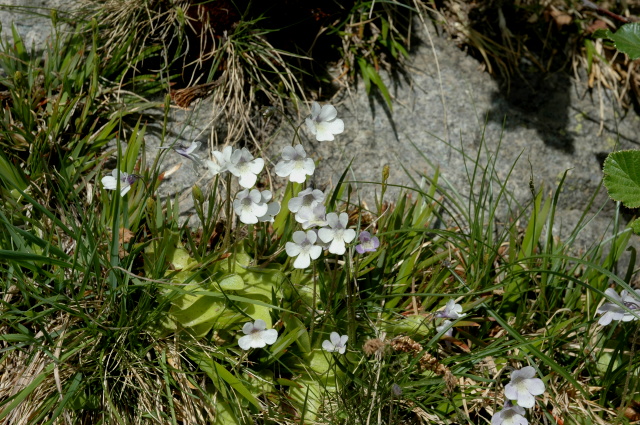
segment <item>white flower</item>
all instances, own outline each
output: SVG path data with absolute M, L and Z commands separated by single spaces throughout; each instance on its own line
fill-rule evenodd
M 348 221 L 348 213 L 341 213 L 339 216 L 335 213 L 329 213 L 326 217 L 329 228 L 323 228 L 318 231 L 318 236 L 323 242 L 327 243 L 332 242 L 328 249 L 330 253 L 341 255 L 345 253 L 346 249 L 345 243 L 349 243 L 355 239 L 356 233 L 354 229 L 347 229 Z
M 462 313 L 462 307 L 460 304 L 456 304 L 454 300 L 450 299 L 445 306 L 444 310 L 437 312 L 435 316 L 441 318 L 446 318 L 455 320 L 466 315 Z
M 254 186 L 257 180 L 257 176 L 262 170 L 264 166 L 264 160 L 261 158 L 254 159 L 252 155 L 245 147 L 232 153 L 228 169 L 230 173 L 239 178 L 239 185 L 245 188 L 250 188 Z
M 491 421 L 491 425 L 528 425 L 528 420 L 524 417 L 525 413 L 525 409 L 520 406 L 516 406 L 512 405 L 509 401 L 507 401 L 503 410 L 493 415 Z
M 518 405 L 527 408 L 532 408 L 535 403 L 535 396 L 538 395 L 543 394 L 545 390 L 545 386 L 542 380 L 538 378 L 533 378 L 537 375 L 535 369 L 531 366 L 527 366 L 519 370 L 515 370 L 511 375 L 511 382 L 505 386 L 505 390 L 504 390 L 506 398 L 510 400 L 516 400 Z
M 318 204 L 311 208 L 301 208 L 299 212 L 295 216 L 296 221 L 301 224 L 303 229 L 308 229 L 314 227 L 322 227 L 327 225 L 326 216 L 326 207 L 322 204 Z
M 168 149 L 170 148 L 180 155 L 194 162 L 199 165 L 202 164 L 199 156 L 195 152 L 200 147 L 201 143 L 193 141 L 188 147 L 180 146 L 181 147 L 163 146 L 159 147 L 159 149 Z
M 130 174 L 114 169 L 111 174 L 111 176 L 104 176 L 101 181 L 105 189 L 110 190 L 117 190 L 117 184 L 118 178 L 120 181 L 120 194 L 123 198 L 131 188 L 131 185 L 138 179 L 138 175 Z
M 238 214 L 240 221 L 246 224 L 254 224 L 258 222 L 260 217 L 261 218 L 268 214 L 269 210 L 269 206 L 263 200 L 262 194 L 256 189 L 250 190 L 246 189 L 237 193 L 233 205 L 234 211 Z M 269 200 L 270 198 L 270 191 L 269 193 Z
M 258 221 L 263 222 L 273 222 L 275 217 L 280 211 L 280 202 L 274 202 L 268 203 L 272 198 L 272 193 L 268 190 L 264 190 L 266 191 L 261 192 L 261 202 L 267 204 L 268 209 L 266 213 L 262 216 L 258 217 Z
M 278 162 L 275 167 L 275 173 L 281 177 L 289 177 L 290 181 L 299 183 L 303 183 L 306 179 L 307 175 L 312 176 L 315 170 L 315 165 L 312 159 L 306 157 L 306 153 L 300 143 L 294 147 L 286 146 L 282 152 L 282 161 Z
M 323 349 L 328 352 L 339 352 L 340 354 L 344 354 L 346 349 L 346 344 L 348 340 L 348 335 L 340 335 L 336 332 L 331 332 L 330 336 L 330 340 L 324 340 L 322 344 Z
M 306 232 L 302 231 L 298 231 L 294 232 L 292 238 L 294 242 L 287 242 L 285 246 L 286 252 L 290 257 L 298 256 L 297 257 L 293 264 L 294 268 L 302 269 L 307 268 L 310 264 L 311 259 L 316 259 L 322 254 L 322 248 L 316 244 L 317 236 L 312 230 Z
M 229 167 L 232 161 L 233 148 L 231 146 L 227 146 L 221 151 L 213 151 L 212 153 L 217 162 L 215 162 L 210 160 L 204 161 L 214 176 L 229 171 Z
M 324 202 L 325 194 L 321 191 L 317 189 L 307 188 L 307 189 L 300 191 L 296 197 L 290 199 L 288 203 L 288 207 L 289 211 L 293 213 L 297 213 L 302 208 L 307 208 L 312 209 L 316 205 Z
M 311 115 L 305 121 L 307 128 L 311 134 L 315 136 L 317 141 L 330 141 L 334 140 L 334 134 L 341 134 L 344 130 L 344 122 L 340 119 L 337 118 L 337 111 L 335 107 L 329 104 L 325 105 L 321 107 L 317 102 L 313 102 L 312 105 Z
M 254 323 L 249 322 L 245 323 L 242 330 L 245 335 L 238 340 L 238 343 L 241 349 L 248 350 L 251 348 L 261 348 L 267 345 L 272 345 L 277 340 L 278 334 L 275 329 L 266 330 L 266 325 L 265 321 L 261 319 L 257 319 Z
M 628 310 L 615 303 L 611 302 L 607 302 L 597 309 L 596 313 L 602 315 L 598 322 L 600 325 L 605 326 L 610 324 L 613 320 L 626 322 L 636 320 L 640 314 L 640 288 L 631 293 L 623 289 L 619 296 L 615 289 L 609 288 L 605 290 L 605 294 L 610 298 L 629 308 Z M 629 310 L 635 311 L 637 315 L 632 314 Z
M 443 336 L 453 337 L 453 327 L 452 324 L 454 323 L 449 320 L 446 320 L 442 322 L 443 323 L 435 328 L 438 333 L 443 331 L 446 330 L 443 334 Z

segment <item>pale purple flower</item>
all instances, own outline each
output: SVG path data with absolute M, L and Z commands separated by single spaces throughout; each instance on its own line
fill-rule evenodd
M 233 203 L 234 212 L 238 215 L 241 222 L 247 224 L 256 224 L 260 219 L 269 213 L 269 207 L 266 202 L 263 201 L 263 197 L 259 190 L 255 189 L 252 190 L 246 189 L 237 193 L 237 195 Z
M 401 388 L 398 384 L 394 383 L 391 388 L 392 393 L 396 396 L 398 396 L 402 395 L 403 392 L 402 387 Z
M 368 231 L 362 231 L 359 236 L 360 244 L 356 245 L 355 249 L 359 254 L 363 254 L 366 252 L 372 252 L 376 251 L 379 246 L 379 240 L 376 236 L 372 236 Z
M 247 148 L 242 148 L 233 152 L 228 168 L 230 173 L 239 178 L 239 184 L 244 188 L 250 188 L 254 186 L 257 180 L 257 176 L 262 170 L 264 166 L 264 160 L 261 158 L 254 158 Z
M 251 348 L 262 348 L 267 345 L 271 345 L 276 342 L 278 335 L 277 331 L 274 329 L 266 329 L 266 325 L 265 321 L 261 319 L 257 319 L 254 323 L 249 322 L 245 323 L 242 330 L 245 335 L 238 340 L 238 343 L 241 349 L 248 350 Z
M 324 340 L 322 344 L 323 349 L 328 352 L 339 352 L 340 354 L 344 354 L 346 350 L 346 344 L 348 340 L 348 335 L 340 335 L 336 332 L 331 332 L 330 336 L 330 340 Z
M 518 405 L 527 408 L 532 408 L 535 403 L 535 398 L 534 396 L 543 394 L 545 390 L 545 386 L 542 380 L 536 377 L 536 370 L 531 366 L 526 366 L 519 370 L 513 371 L 511 375 L 511 382 L 505 386 L 505 395 L 508 400 L 516 400 Z
M 327 225 L 326 214 L 326 207 L 322 204 L 318 204 L 311 208 L 301 208 L 299 212 L 295 214 L 295 218 L 298 223 L 301 223 L 303 229 L 308 229 L 314 227 L 322 227 Z
M 216 161 L 206 160 L 205 162 L 207 166 L 210 170 L 213 176 L 224 173 L 229 171 L 229 168 L 232 163 L 232 159 L 233 149 L 231 146 L 227 146 L 221 151 L 213 151 L 212 153 Z
M 438 333 L 444 331 L 443 336 L 453 337 L 453 322 L 449 320 L 446 320 L 442 322 L 443 323 L 435 328 Z
M 300 208 L 307 208 L 312 209 L 316 205 L 324 202 L 325 198 L 325 194 L 320 190 L 311 188 L 307 188 L 307 189 L 300 191 L 297 196 L 290 199 L 287 206 L 290 212 L 295 213 L 299 212 Z
M 268 209 L 266 213 L 262 216 L 258 217 L 258 221 L 263 222 L 273 222 L 275 217 L 280 211 L 280 202 L 274 202 L 268 203 L 272 198 L 272 193 L 268 190 L 264 190 L 266 191 L 261 192 L 261 202 L 267 204 Z
M 501 411 L 494 414 L 491 420 L 491 425 L 528 425 L 528 421 L 525 417 L 526 411 L 522 406 L 514 406 L 508 399 L 504 407 Z
M 111 176 L 104 176 L 101 180 L 104 188 L 108 190 L 116 190 L 117 188 L 118 178 L 120 181 L 120 193 L 121 197 L 125 196 L 131 188 L 131 185 L 137 181 L 139 177 L 134 174 L 129 174 L 115 169 L 111 171 Z
M 337 111 L 335 107 L 329 104 L 327 104 L 321 107 L 315 100 L 312 104 L 311 115 L 305 121 L 308 131 L 315 136 L 317 141 L 330 141 L 334 140 L 334 134 L 341 134 L 344 130 L 344 122 L 340 119 L 337 118 Z
M 286 253 L 291 257 L 297 257 L 293 264 L 294 268 L 303 269 L 309 267 L 312 258 L 314 260 L 320 256 L 322 252 L 322 248 L 315 244 L 317 237 L 316 233 L 310 230 L 305 233 L 304 231 L 295 231 L 292 236 L 293 242 L 287 242 L 285 246 Z
M 329 227 L 319 229 L 318 236 L 323 242 L 327 243 L 332 242 L 328 249 L 329 252 L 334 254 L 343 255 L 346 250 L 346 243 L 349 243 L 355 239 L 356 234 L 355 230 L 347 228 L 348 222 L 348 213 L 341 213 L 339 216 L 335 213 L 328 213 L 326 216 L 327 223 Z
M 201 160 L 199 156 L 195 151 L 197 151 L 202 143 L 197 142 L 193 141 L 187 148 L 181 145 L 178 147 L 166 146 L 162 146 L 158 149 L 168 149 L 170 148 L 180 155 L 194 162 L 198 165 L 202 164 Z
M 454 300 L 450 299 L 445 306 L 444 310 L 438 311 L 435 315 L 435 317 L 442 318 L 446 318 L 455 320 L 466 315 L 462 313 L 462 307 L 460 304 L 456 304 Z
M 627 309 L 613 302 L 607 302 L 597 309 L 596 314 L 602 314 L 598 322 L 598 323 L 603 326 L 609 325 L 613 320 L 626 322 L 636 320 L 640 314 L 640 288 L 630 293 L 626 290 L 622 290 L 620 295 L 612 288 L 605 289 L 605 294 L 610 298 L 627 307 Z M 635 311 L 635 315 L 631 312 L 629 310 Z
M 304 183 L 307 175 L 312 176 L 315 170 L 315 163 L 311 158 L 307 158 L 304 149 L 300 143 L 294 147 L 290 146 L 285 147 L 282 152 L 282 161 L 278 162 L 275 167 L 275 173 L 281 177 L 289 177 L 290 181 L 300 183 Z

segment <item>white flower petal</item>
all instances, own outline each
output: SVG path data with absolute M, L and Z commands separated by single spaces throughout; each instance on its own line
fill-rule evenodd
M 277 339 L 278 335 L 277 331 L 274 329 L 263 330 L 262 337 L 263 339 L 266 344 L 271 345 L 275 343 Z
M 266 329 L 266 322 L 262 319 L 257 319 L 254 324 L 254 331 L 262 331 Z
M 294 164 L 290 161 L 281 161 L 276 164 L 275 169 L 275 173 L 280 177 L 288 177 L 294 170 Z
M 343 232 L 343 241 L 347 243 L 349 243 L 355 239 L 356 233 L 354 229 L 345 229 Z
M 251 346 L 252 339 L 250 335 L 245 335 L 238 340 L 238 344 L 242 350 L 248 350 L 253 347 Z
M 322 347 L 325 351 L 330 352 L 334 352 L 336 348 L 329 340 L 324 340 L 322 344 Z
M 287 242 L 285 245 L 285 249 L 288 256 L 293 257 L 299 255 L 301 251 L 302 250 L 300 246 L 295 243 L 291 242 Z
M 336 108 L 332 105 L 331 104 L 327 104 L 323 106 L 322 106 L 321 110 L 316 119 L 316 120 L 321 121 L 330 121 L 336 118 L 337 116 L 337 112 Z
M 315 260 L 316 259 L 322 254 L 322 247 L 321 247 L 317 245 L 315 246 L 314 246 L 309 250 L 309 254 L 311 258 Z
M 117 186 L 117 179 L 111 176 L 104 176 L 101 180 L 104 188 L 110 190 L 115 190 Z
M 307 234 L 303 231 L 297 231 L 293 233 L 292 238 L 295 243 L 299 245 L 303 243 L 307 238 Z
M 308 253 L 302 252 L 297 256 L 297 257 L 293 264 L 294 268 L 302 269 L 306 269 L 310 264 L 310 257 Z

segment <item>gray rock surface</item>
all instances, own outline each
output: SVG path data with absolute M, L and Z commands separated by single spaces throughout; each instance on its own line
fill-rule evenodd
M 78 0 L 2 0 L 0 7 L 0 22 L 2 29 L 0 35 L 3 41 L 12 40 L 12 24 L 15 25 L 17 31 L 22 38 L 26 48 L 31 51 L 32 47 L 36 52 L 40 52 L 44 50 L 46 45 L 46 41 L 52 32 L 52 28 L 50 16 L 52 10 L 60 11 L 61 14 L 71 14 L 79 5 Z

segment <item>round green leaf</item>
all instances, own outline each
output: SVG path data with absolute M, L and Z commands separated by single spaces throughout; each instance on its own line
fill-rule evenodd
M 604 164 L 604 183 L 612 199 L 623 203 L 627 208 L 636 208 L 640 206 L 640 150 L 633 150 L 631 151 L 620 151 L 609 154 Z
M 622 52 L 627 54 L 632 61 L 640 57 L 640 23 L 630 23 L 624 25 L 614 34 L 610 35 L 610 37 L 614 42 L 616 48 Z

